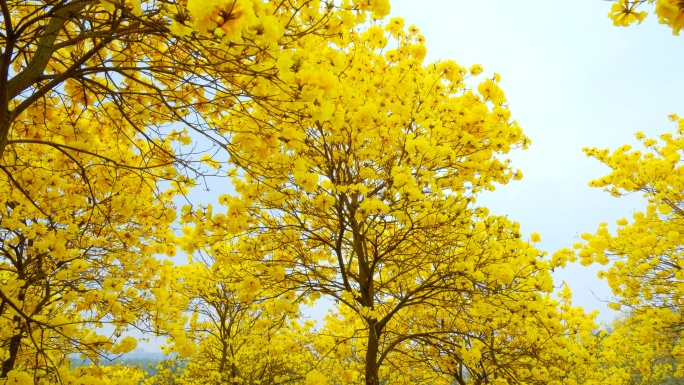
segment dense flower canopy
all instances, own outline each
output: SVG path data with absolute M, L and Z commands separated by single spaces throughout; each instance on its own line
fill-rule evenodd
M 400 17 L 390 18 L 389 0 L 53 0 L 0 0 L 0 382 L 30 384 L 395 384 L 598 384 L 655 383 L 684 375 L 681 339 L 681 245 L 683 120 L 673 115 L 678 130 L 657 140 L 638 135 L 647 151 L 586 149 L 587 154 L 610 166 L 612 173 L 592 183 L 617 195 L 642 191 L 649 201 L 646 210 L 619 222 L 615 233 L 604 224 L 572 249 L 549 255 L 538 248 L 540 233 L 523 234 L 518 223 L 479 204 L 481 194 L 523 177 L 507 157 L 532 143 L 513 116 L 497 73 L 489 73 L 478 63 L 466 68 L 451 60 L 428 62 L 424 36 Z M 577 258 L 583 263 L 612 263 L 602 275 L 610 282 L 619 305 L 630 310 L 611 332 L 597 332 L 594 316 L 573 305 L 569 287 L 552 281 L 551 272 Z M 644 19 L 647 6 L 678 35 L 684 23 L 681 1 L 621 0 L 613 4 L 610 17 L 622 27 Z M 132 351 L 150 335 L 164 340 L 165 358 L 152 376 L 131 365 L 105 363 Z M 192 201 L 188 193 L 198 184 L 222 191 L 218 205 Z M 311 306 L 328 308 L 319 323 L 306 318 Z M 656 344 L 642 336 L 662 336 Z

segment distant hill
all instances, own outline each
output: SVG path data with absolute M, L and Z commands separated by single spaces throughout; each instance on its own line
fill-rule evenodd
M 149 352 L 144 349 L 135 349 L 134 351 L 120 356 L 112 357 L 109 359 L 103 359 L 100 363 L 100 365 L 109 366 L 121 363 L 128 365 L 139 367 L 144 370 L 150 375 L 156 373 L 155 366 L 156 368 L 158 362 L 167 357 L 162 353 L 157 351 Z M 70 357 L 73 367 L 85 366 L 90 365 L 92 361 L 81 359 L 77 354 Z
M 144 349 L 136 349 L 131 352 L 124 355 L 125 359 L 134 358 L 141 358 L 160 361 L 165 358 L 164 354 L 160 351 L 147 351 Z

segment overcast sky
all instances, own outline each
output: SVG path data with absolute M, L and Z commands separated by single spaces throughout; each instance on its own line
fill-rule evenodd
M 614 226 L 615 221 L 643 208 L 643 200 L 637 196 L 617 199 L 600 190 L 587 187 L 590 180 L 605 175 L 608 169 L 582 153 L 582 147 L 616 148 L 626 143 L 636 144 L 633 133 L 639 131 L 654 136 L 675 129 L 666 117 L 670 113 L 684 114 L 684 37 L 673 36 L 670 29 L 658 23 L 656 16 L 649 16 L 642 25 L 625 28 L 614 27 L 607 16 L 611 3 L 599 0 L 420 0 L 392 0 L 392 15 L 404 17 L 407 25 L 415 24 L 425 36 L 428 53 L 427 61 L 450 58 L 467 67 L 478 62 L 484 66 L 486 77 L 495 72 L 502 74 L 501 85 L 509 100 L 513 116 L 532 140 L 531 149 L 513 153 L 514 166 L 523 170 L 524 180 L 504 186 L 481 201 L 496 215 L 504 214 L 520 223 L 525 236 L 535 231 L 542 235 L 540 247 L 550 253 L 562 247 L 570 247 L 583 232 L 594 232 L 600 222 L 607 222 Z M 600 309 L 599 321 L 610 322 L 616 315 L 593 295 L 606 300 L 611 294 L 607 284 L 595 277 L 599 267 L 583 267 L 578 263 L 554 275 L 557 284 L 564 279 L 572 287 L 576 303 L 587 310 Z

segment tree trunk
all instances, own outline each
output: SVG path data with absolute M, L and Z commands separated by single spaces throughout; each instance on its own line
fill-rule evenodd
M 19 322 L 17 333 L 11 337 L 8 350 L 9 355 L 6 360 L 2 362 L 2 371 L 0 375 L 0 378 L 7 378 L 8 373 L 13 369 L 16 361 L 23 336 L 24 332 L 23 324 L 20 319 L 16 321 L 16 318 L 20 318 L 19 316 L 15 316 L 15 321 Z
M 379 345 L 379 337 L 382 331 L 382 326 L 374 319 L 366 319 L 369 326 L 369 331 L 365 362 L 365 373 L 366 385 L 379 385 L 379 369 L 378 365 Z
M 8 349 L 8 358 L 2 362 L 2 370 L 0 374 L 0 378 L 7 378 L 8 373 L 13 369 L 19 352 L 22 340 L 27 329 L 26 323 L 21 316 L 18 314 L 13 316 L 13 321 L 16 325 L 15 328 L 15 333 L 10 339 Z M 25 300 L 26 294 L 26 285 L 19 291 L 18 300 L 22 302 Z M 22 273 L 21 278 L 25 277 Z
M 2 160 L 2 158 L 9 139 L 9 134 L 11 126 L 11 122 L 9 116 L 9 111 L 0 111 L 0 163 Z M 0 110 L 1 109 L 7 110 L 6 106 L 0 106 Z

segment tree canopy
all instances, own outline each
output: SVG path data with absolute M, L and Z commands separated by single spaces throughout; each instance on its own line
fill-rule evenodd
M 672 115 L 678 131 L 656 140 L 637 134 L 647 151 L 586 149 L 586 153 L 612 168 L 612 173 L 592 183 L 617 195 L 641 191 L 648 199 L 646 210 L 620 222 L 613 235 L 606 224 L 570 249 L 550 255 L 538 248 L 539 233 L 523 234 L 517 221 L 481 205 L 480 195 L 523 177 L 507 157 L 531 145 L 512 113 L 496 72 L 485 76 L 480 64 L 466 68 L 451 60 L 426 62 L 425 36 L 398 17 L 385 19 L 391 9 L 388 0 L 44 0 L 0 1 L 0 382 L 30 384 L 340 384 L 543 384 L 656 383 L 684 376 L 681 340 L 681 166 L 684 120 Z M 550 273 L 579 258 L 583 264 L 614 262 L 603 273 L 617 296 L 612 306 L 630 310 L 609 332 L 596 330 L 595 315 L 573 305 L 568 285 L 554 283 Z M 679 1 L 621 1 L 614 3 L 610 16 L 618 26 L 642 20 L 646 14 L 636 8 L 655 4 L 655 14 L 678 35 L 684 19 Z M 165 358 L 150 377 L 138 367 L 103 364 L 130 351 L 149 336 L 165 339 Z M 222 192 L 218 205 L 189 200 L 192 187 L 207 185 Z M 324 306 L 328 313 L 317 322 L 307 318 L 308 308 Z M 76 359 L 90 363 L 75 368 Z
M 619 26 L 626 27 L 636 22 L 639 24 L 648 16 L 649 12 L 643 9 L 650 9 L 658 18 L 659 23 L 664 24 L 671 28 L 674 34 L 677 36 L 684 26 L 684 12 L 681 1 L 675 0 L 617 0 L 612 6 L 609 15 L 615 26 Z

